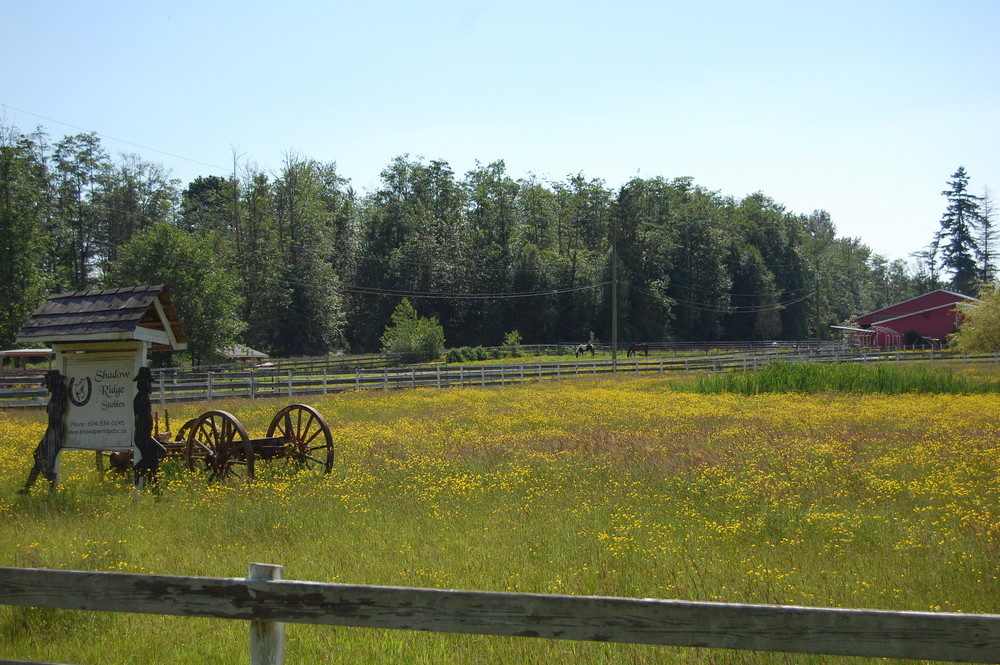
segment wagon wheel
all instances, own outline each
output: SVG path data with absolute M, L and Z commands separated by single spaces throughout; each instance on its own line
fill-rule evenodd
M 295 404 L 286 407 L 277 413 L 270 424 L 267 433 L 267 437 L 278 436 L 284 439 L 285 447 L 283 455 L 290 464 L 313 471 L 320 471 L 325 475 L 332 469 L 334 452 L 331 431 L 322 416 L 313 408 L 307 405 Z
M 210 471 L 209 480 L 224 480 L 230 477 L 243 478 L 250 481 L 254 475 L 254 457 L 250 438 L 244 428 L 234 416 L 224 411 L 208 411 L 184 426 L 188 428 L 185 453 L 188 469 L 192 471 L 203 469 Z

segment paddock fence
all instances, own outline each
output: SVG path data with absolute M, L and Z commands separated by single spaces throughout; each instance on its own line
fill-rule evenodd
M 704 602 L 351 585 L 282 580 L 282 566 L 250 564 L 248 578 L 218 578 L 0 567 L 0 605 L 244 620 L 249 622 L 250 665 L 278 665 L 285 662 L 285 623 L 296 623 L 454 633 L 790 653 L 985 663 L 1000 663 L 1000 615 L 919 612 L 714 603 Z
M 767 348 L 753 352 L 717 352 L 691 355 L 677 354 L 611 358 L 606 350 L 596 357 L 584 356 L 563 361 L 534 363 L 530 362 L 462 365 L 440 363 L 404 366 L 357 366 L 346 372 L 342 364 L 300 363 L 285 368 L 265 367 L 213 370 L 154 369 L 152 399 L 162 404 L 175 401 L 201 401 L 230 398 L 252 399 L 335 393 L 348 390 L 399 389 L 423 387 L 480 386 L 484 387 L 614 373 L 651 373 L 752 371 L 774 362 L 850 362 L 861 363 L 950 360 L 997 363 L 1000 359 L 997 354 L 977 356 L 938 350 L 888 351 L 861 351 L 836 347 Z M 0 407 L 37 407 L 46 405 L 48 395 L 40 376 L 0 379 Z

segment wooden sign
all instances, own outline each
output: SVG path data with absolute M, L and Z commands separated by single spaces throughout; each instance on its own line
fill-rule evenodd
M 124 451 L 133 449 L 134 423 L 133 403 L 136 393 L 135 378 L 141 362 L 139 355 L 132 350 L 122 353 L 90 353 L 64 356 L 68 398 L 64 423 L 63 448 L 75 449 Z

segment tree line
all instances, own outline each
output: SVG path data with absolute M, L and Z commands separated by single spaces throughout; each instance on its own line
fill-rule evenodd
M 360 193 L 328 163 L 289 153 L 274 173 L 235 159 L 231 176 L 202 175 L 185 186 L 161 166 L 128 154 L 112 158 L 93 132 L 67 136 L 53 143 L 42 128 L 29 133 L 2 126 L 0 146 L 0 345 L 9 346 L 23 322 L 48 293 L 162 282 L 168 286 L 189 336 L 193 361 L 209 361 L 220 347 L 237 340 L 276 355 L 321 355 L 341 350 L 378 351 L 394 311 L 405 297 L 421 316 L 439 320 L 449 346 L 497 346 L 513 332 L 526 343 L 611 339 L 612 274 L 616 274 L 619 340 L 623 341 L 790 340 L 829 336 L 829 326 L 951 282 L 969 290 L 986 279 L 993 256 L 973 241 L 974 274 L 947 262 L 967 255 L 951 248 L 955 233 L 944 226 L 927 253 L 910 262 L 877 255 L 859 239 L 840 237 L 828 213 L 795 214 L 761 192 L 735 199 L 684 178 L 635 178 L 616 189 L 580 173 L 556 181 L 530 176 L 515 180 L 499 160 L 456 175 L 446 161 L 399 156 L 386 166 L 374 191 Z M 972 197 L 977 211 L 956 213 L 982 231 L 984 198 Z

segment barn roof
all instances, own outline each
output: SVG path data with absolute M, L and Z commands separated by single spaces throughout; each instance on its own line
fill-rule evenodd
M 32 315 L 17 335 L 17 342 L 58 341 L 85 341 L 144 340 L 152 342 L 154 349 L 186 349 L 187 338 L 165 286 L 155 285 L 63 293 L 50 296 Z
M 265 359 L 269 358 L 268 354 L 264 353 L 242 344 L 232 344 L 221 349 L 219 353 L 229 359 L 236 360 L 252 360 Z
M 898 302 L 856 317 L 855 320 L 876 319 L 882 322 L 916 313 L 921 313 L 943 307 L 953 307 L 956 303 L 968 301 L 976 302 L 976 298 L 945 289 L 938 289 Z M 936 297 L 944 298 L 943 304 L 927 307 L 919 303 Z

